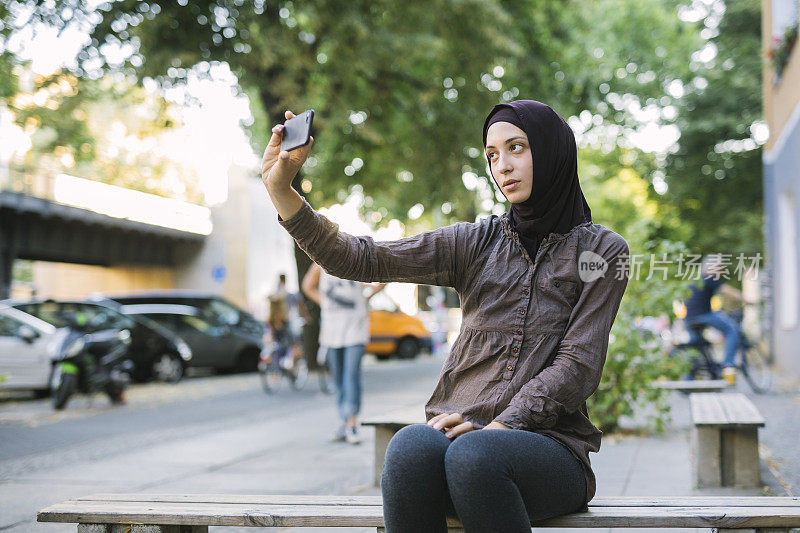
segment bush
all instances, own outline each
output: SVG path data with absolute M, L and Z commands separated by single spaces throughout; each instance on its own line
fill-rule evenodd
M 684 300 L 689 282 L 678 279 L 675 264 L 669 266 L 666 280 L 655 274 L 651 280 L 646 279 L 648 272 L 646 263 L 637 279 L 633 271 L 616 319 L 611 331 L 607 358 L 599 387 L 586 403 L 592 422 L 605 432 L 616 430 L 621 416 L 633 416 L 635 408 L 648 406 L 652 409 L 645 419 L 647 429 L 662 432 L 669 417 L 668 391 L 651 387 L 652 383 L 661 378 L 675 381 L 690 370 L 689 356 L 684 354 L 670 358 L 661 340 L 650 331 L 636 326 L 637 321 L 646 316 L 658 316 L 671 313 L 674 300 Z M 665 252 L 668 258 L 673 258 L 686 251 L 684 244 L 663 240 L 646 242 L 640 251 L 634 251 L 635 244 L 631 243 L 631 254 L 653 254 L 660 259 Z

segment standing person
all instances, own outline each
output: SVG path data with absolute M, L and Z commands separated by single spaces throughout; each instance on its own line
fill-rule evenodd
M 597 489 L 588 454 L 599 450 L 602 434 L 589 420 L 585 401 L 599 385 L 611 331 L 628 279 L 628 244 L 620 235 L 591 220 L 591 212 L 579 185 L 575 140 L 572 130 L 556 112 L 541 102 L 522 100 L 494 106 L 483 124 L 483 143 L 491 176 L 511 205 L 507 213 L 471 223 L 460 223 L 389 243 L 348 235 L 309 206 L 289 185 L 310 152 L 311 144 L 291 152 L 280 152 L 283 125 L 276 125 L 262 161 L 262 179 L 286 229 L 298 243 L 325 270 L 341 278 L 365 281 L 401 281 L 453 287 L 459 293 L 463 316 L 461 330 L 443 366 L 439 380 L 426 406 L 427 424 L 409 425 L 397 433 L 388 446 L 381 485 L 386 529 L 390 532 L 446 531 L 446 515 L 454 511 L 468 532 L 530 532 L 530 522 L 585 509 Z
M 317 264 L 313 264 L 302 281 L 302 290 L 309 298 L 320 306 L 320 329 L 319 340 L 320 350 L 324 350 L 336 391 L 336 400 L 341 422 L 331 439 L 335 441 L 344 440 L 352 444 L 358 444 L 360 440 L 357 423 L 357 417 L 361 406 L 362 386 L 361 363 L 369 336 L 368 299 L 385 287 L 385 283 L 372 288 L 370 296 L 364 295 L 364 284 L 331 276 L 325 272 Z

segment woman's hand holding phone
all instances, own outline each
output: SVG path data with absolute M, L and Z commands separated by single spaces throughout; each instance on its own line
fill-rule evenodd
M 261 166 L 261 178 L 281 218 L 286 220 L 295 214 L 302 207 L 303 201 L 299 194 L 291 188 L 291 184 L 297 173 L 305 162 L 313 144 L 313 136 L 308 144 L 291 151 L 281 151 L 281 145 L 284 126 L 280 124 L 272 127 L 272 135 L 263 155 Z M 290 111 L 286 111 L 284 116 L 287 120 L 296 116 Z

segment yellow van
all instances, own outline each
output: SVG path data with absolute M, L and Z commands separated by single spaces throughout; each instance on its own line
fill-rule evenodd
M 431 351 L 431 333 L 423 324 L 421 320 L 400 311 L 396 304 L 384 293 L 378 293 L 370 301 L 370 341 L 366 348 L 366 353 L 372 353 L 382 360 L 394 355 L 402 359 L 410 359 L 415 357 L 422 351 Z

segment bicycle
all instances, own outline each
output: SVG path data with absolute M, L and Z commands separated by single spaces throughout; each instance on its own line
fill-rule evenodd
M 323 394 L 332 394 L 333 392 L 331 385 L 330 374 L 330 370 L 327 359 L 327 348 L 320 347 L 317 353 L 318 375 L 320 389 Z
M 294 357 L 297 349 L 294 345 L 286 348 L 277 343 L 273 342 L 266 345 L 262 350 L 259 357 L 258 370 L 262 387 L 266 393 L 271 394 L 279 390 L 284 379 L 288 381 L 292 390 L 302 390 L 308 378 L 308 366 L 304 356 Z
M 741 328 L 741 317 L 734 317 L 736 319 L 740 339 L 736 354 L 735 367 L 748 383 L 754 393 L 763 394 L 769 391 L 772 380 L 772 375 L 769 366 L 769 358 L 760 344 L 752 341 Z M 688 329 L 694 333 L 699 341 L 679 344 L 673 347 L 669 354 L 673 354 L 683 351 L 693 349 L 699 351 L 699 356 L 693 360 L 693 366 L 690 377 L 695 380 L 697 376 L 709 377 L 707 379 L 722 379 L 722 365 L 713 357 L 714 347 L 703 335 L 706 325 L 689 325 Z

